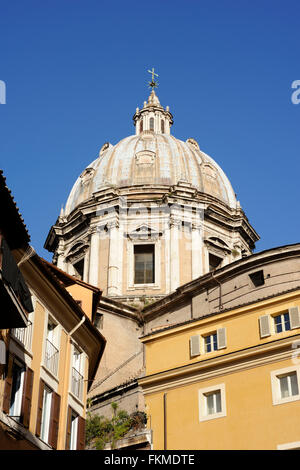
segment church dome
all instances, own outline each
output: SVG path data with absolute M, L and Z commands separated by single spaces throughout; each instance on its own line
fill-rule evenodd
M 136 126 L 136 135 L 127 136 L 115 145 L 108 143 L 104 144 L 99 153 L 98 157 L 84 170 L 75 183 L 68 198 L 64 213 L 66 215 L 70 214 L 75 208 L 101 190 L 110 186 L 121 188 L 144 185 L 156 185 L 169 187 L 176 184 L 180 181 L 188 182 L 200 192 L 214 197 L 235 210 L 237 206 L 235 194 L 227 177 L 217 163 L 209 156 L 200 150 L 198 143 L 193 139 L 189 139 L 185 142 L 176 138 L 170 134 L 170 127 L 173 123 L 171 114 L 167 106 L 164 110 L 153 90 L 147 102 L 145 102 L 142 110 L 137 109 L 133 118 Z

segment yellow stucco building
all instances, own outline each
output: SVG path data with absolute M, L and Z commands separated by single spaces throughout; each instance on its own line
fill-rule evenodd
M 300 432 L 299 427 L 300 403 L 300 288 L 284 294 L 270 295 L 263 300 L 249 302 L 240 307 L 225 309 L 176 325 L 157 328 L 142 338 L 146 351 L 146 376 L 138 380 L 145 395 L 148 425 L 152 432 L 154 450 L 196 449 L 239 450 L 256 449 L 265 450 L 288 449 L 300 449 Z M 201 316 L 201 303 L 195 309 L 196 316 Z M 190 302 L 196 301 L 192 295 Z

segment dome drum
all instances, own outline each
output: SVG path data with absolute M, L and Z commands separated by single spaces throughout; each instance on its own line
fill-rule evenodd
M 54 252 L 54 261 L 59 267 L 76 276 L 81 275 L 83 280 L 100 287 L 108 297 L 131 302 L 138 297 L 160 298 L 184 284 L 204 274 L 212 269 L 216 269 L 235 260 L 243 254 L 250 254 L 259 237 L 249 223 L 237 200 L 229 180 L 216 162 L 201 150 L 196 140 L 190 138 L 185 141 L 177 139 L 168 132 L 173 122 L 173 118 L 168 108 L 164 109 L 153 91 L 141 111 L 137 109 L 133 118 L 138 128 L 135 135 L 128 136 L 115 145 L 106 142 L 102 147 L 97 158 L 80 174 L 70 193 L 65 208 L 49 233 L 44 247 Z M 163 116 L 165 124 L 163 131 L 159 125 Z M 143 117 L 143 128 L 138 127 Z M 150 122 L 156 115 L 157 121 Z

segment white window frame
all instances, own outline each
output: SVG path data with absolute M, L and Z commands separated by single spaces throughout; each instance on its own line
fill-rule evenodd
M 41 424 L 41 430 L 40 437 L 42 441 L 48 444 L 49 442 L 50 420 L 52 403 L 53 395 L 53 390 L 45 384 L 43 395 L 42 415 Z
M 79 416 L 77 412 L 72 409 L 71 416 L 71 424 L 70 446 L 70 450 L 77 450 L 78 429 L 78 420 Z M 75 416 L 76 414 L 76 416 L 72 421 L 72 417 Z
M 292 307 L 279 311 L 269 314 L 261 315 L 259 318 L 260 338 L 263 338 L 276 335 L 280 335 L 291 331 L 300 328 L 300 324 L 297 325 L 293 324 L 291 313 L 291 309 L 296 308 L 300 309 L 297 305 L 296 307 Z M 275 318 L 281 316 L 283 329 L 281 333 L 276 331 Z M 285 329 L 284 318 L 283 319 L 284 314 L 289 314 L 290 329 L 288 330 Z M 268 331 L 262 334 L 262 318 L 265 323 L 267 320 L 267 324 L 263 324 L 265 328 L 266 326 Z
M 211 331 L 207 333 L 203 333 L 201 336 L 201 344 L 200 349 L 201 354 L 212 354 L 227 348 L 227 341 L 226 337 L 227 333 L 227 329 L 223 327 L 220 327 L 213 331 Z M 217 335 L 217 348 L 210 351 L 206 351 L 206 338 L 210 336 L 212 340 L 211 343 L 212 347 L 214 343 L 213 339 L 213 335 Z M 225 333 L 225 343 L 224 345 L 220 345 L 220 333 L 223 329 L 225 330 L 224 335 Z
M 226 407 L 225 388 L 225 384 L 223 383 L 204 388 L 198 390 L 199 415 L 199 421 L 201 422 L 213 419 L 224 417 L 227 415 Z M 207 414 L 207 395 L 216 392 L 220 392 L 221 404 L 221 411 L 211 414 Z
M 72 342 L 71 355 L 70 372 L 69 391 L 73 398 L 82 404 L 85 392 L 85 386 L 86 382 L 85 378 L 86 356 L 84 352 L 76 343 Z M 72 391 L 73 387 L 73 367 L 82 377 L 82 383 L 79 389 L 79 396 Z M 74 360 L 75 356 L 75 351 L 79 352 L 79 357 L 78 364 L 75 364 Z M 79 368 L 75 367 L 75 365 L 79 366 Z
M 275 370 L 271 372 L 271 379 L 272 395 L 273 405 L 278 405 L 286 403 L 300 400 L 300 366 L 291 366 L 286 368 Z M 283 398 L 281 397 L 280 382 L 280 376 L 288 375 L 296 371 L 298 386 L 298 394 Z
M 161 289 L 161 239 L 152 239 L 150 238 L 146 240 L 139 239 L 133 240 L 127 239 L 127 262 L 128 268 L 127 272 L 128 286 L 128 290 L 134 290 L 157 289 Z M 134 251 L 134 245 L 154 245 L 154 283 L 138 284 L 134 284 L 135 274 Z
M 294 442 L 282 444 L 277 445 L 277 450 L 300 450 L 300 441 L 296 441 Z
M 43 352 L 43 365 L 46 371 L 52 376 L 57 379 L 59 371 L 60 354 L 60 350 L 61 332 L 62 328 L 59 322 L 55 318 L 54 316 L 47 312 L 45 323 L 44 341 Z M 46 360 L 47 341 L 51 343 L 57 351 L 57 363 L 55 368 L 51 368 L 47 367 Z M 55 331 L 49 335 L 48 324 L 51 323 L 55 325 Z
M 210 353 L 218 351 L 218 338 L 217 331 L 214 331 L 214 332 L 207 334 L 206 334 L 202 336 L 203 340 L 203 348 L 204 354 L 210 354 Z M 210 338 L 210 343 L 212 348 L 211 351 L 207 351 L 206 348 L 206 338 Z M 214 349 L 214 335 L 216 335 L 216 349 Z
M 273 324 L 272 327 L 274 334 L 278 334 L 283 333 L 287 331 L 291 331 L 291 324 L 290 315 L 288 311 L 272 315 L 272 320 Z M 282 328 L 282 332 L 277 332 L 276 329 L 276 325 L 275 318 L 276 318 L 280 316 Z M 284 317 L 285 314 L 288 314 L 289 318 L 290 328 L 288 329 L 285 328 L 285 324 Z

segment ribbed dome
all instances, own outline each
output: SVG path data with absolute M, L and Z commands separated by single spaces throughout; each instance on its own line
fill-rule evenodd
M 102 147 L 98 158 L 87 167 L 77 180 L 69 196 L 65 210 L 66 216 L 80 204 L 91 197 L 95 193 L 108 186 L 125 187 L 139 185 L 163 185 L 170 186 L 176 184 L 181 180 L 189 182 L 199 191 L 213 196 L 221 200 L 232 208 L 236 208 L 236 198 L 230 182 L 222 170 L 213 159 L 199 149 L 198 143 L 191 138 L 184 142 L 170 135 L 160 134 L 149 131 L 144 131 L 139 134 L 124 138 L 117 145 L 106 144 Z

